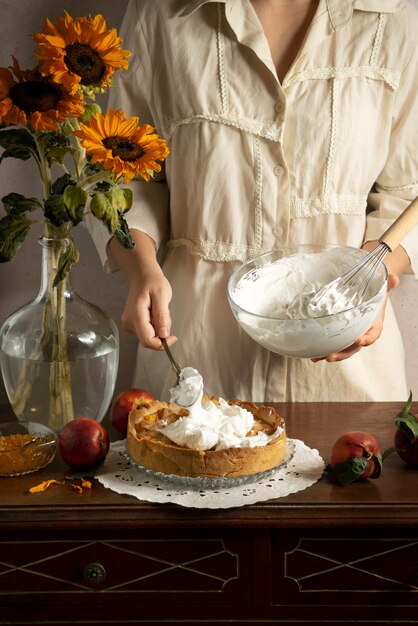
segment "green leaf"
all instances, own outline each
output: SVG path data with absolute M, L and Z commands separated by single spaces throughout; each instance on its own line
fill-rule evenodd
M 85 165 L 83 169 L 84 172 L 87 177 L 92 176 L 102 171 L 99 167 L 89 160 Z
M 127 223 L 121 214 L 119 214 L 119 219 L 118 226 L 113 233 L 115 237 L 121 244 L 124 248 L 128 249 L 132 249 L 135 247 L 135 243 L 133 240 Z
M 94 216 L 105 224 L 109 231 L 109 232 L 113 234 L 118 226 L 119 220 L 117 211 L 104 193 L 96 193 L 91 200 L 90 205 L 91 212 Z
M 0 147 L 5 149 L 0 159 L 0 163 L 5 158 L 11 157 L 26 160 L 37 153 L 36 145 L 30 133 L 25 129 L 12 129 L 9 128 L 0 130 Z
M 83 219 L 84 209 L 89 197 L 88 192 L 77 186 L 70 185 L 65 188 L 63 196 L 65 205 L 72 222 L 75 226 Z
M 395 422 L 397 427 L 413 442 L 418 438 L 418 420 L 414 415 L 410 414 L 409 415 L 398 417 Z
M 73 265 L 78 262 L 79 258 L 79 253 L 74 244 L 73 240 L 70 238 L 70 245 L 66 249 L 60 256 L 57 273 L 54 279 L 53 286 L 56 287 L 69 273 Z
M 16 158 L 22 160 L 27 160 L 33 156 L 34 152 L 30 148 L 23 146 L 16 146 L 12 145 L 5 149 L 0 158 L 0 163 L 6 158 Z
M 24 146 L 36 152 L 36 145 L 34 140 L 29 132 L 25 129 L 0 129 L 0 147 L 6 149 L 12 147 L 10 146 L 20 147 Z
M 126 195 L 124 190 L 116 186 L 112 186 L 105 194 L 116 210 L 121 212 L 125 212 L 131 205 L 133 195 L 131 191 L 131 198 L 128 192 Z M 126 191 L 130 191 L 128 188 Z M 130 200 L 131 204 L 129 205 Z
M 6 262 L 12 259 L 22 244 L 29 230 L 32 223 L 23 213 L 18 215 L 8 215 L 0 220 L 0 262 Z
M 53 194 L 62 194 L 68 185 L 75 185 L 76 183 L 74 179 L 71 174 L 67 173 L 56 179 L 52 185 L 52 190 Z
M 43 133 L 39 140 L 43 142 L 44 150 L 50 165 L 55 162 L 61 164 L 62 164 L 66 155 L 75 151 L 69 140 L 64 134 L 57 132 L 46 132 L 48 133 Z
M 38 209 L 43 207 L 40 202 L 37 198 L 26 198 L 22 195 L 18 193 L 12 192 L 2 198 L 2 202 L 3 202 L 6 213 L 10 215 L 18 215 L 28 211 L 30 212 Z
M 406 415 L 410 415 L 410 412 L 412 404 L 412 392 L 411 390 L 407 401 L 405 405 L 401 411 L 398 415 L 398 417 L 400 417 Z
M 75 129 L 73 124 L 70 119 L 67 118 L 65 121 L 60 124 L 60 129 L 63 137 L 68 136 L 72 134 L 73 133 Z
M 74 152 L 73 148 L 69 147 L 55 147 L 47 151 L 47 156 L 50 164 L 54 162 L 62 165 L 67 154 Z
M 381 453 L 375 453 L 372 458 L 374 462 L 375 466 L 375 470 L 373 474 L 369 477 L 372 479 L 376 479 L 380 477 L 382 471 L 383 463 L 383 458 Z
M 89 119 L 99 113 L 101 113 L 101 107 L 96 103 L 90 103 L 85 106 L 84 112 L 82 116 L 78 118 L 80 122 L 85 122 L 89 120 Z
M 349 484 L 353 482 L 357 479 L 362 475 L 366 468 L 368 459 L 365 457 L 354 457 L 354 458 L 344 462 L 338 464 L 333 468 L 333 472 L 337 479 L 340 484 L 344 486 Z
M 124 212 L 129 211 L 129 210 L 132 206 L 133 202 L 133 193 L 131 189 L 129 188 L 122 188 L 122 191 L 125 197 L 125 207 Z
M 111 189 L 112 185 L 108 182 L 104 180 L 103 181 L 99 181 L 95 186 L 94 188 L 94 192 L 101 192 L 105 193 L 109 191 Z
M 45 216 L 54 226 L 58 227 L 71 220 L 67 211 L 62 194 L 53 194 L 44 202 L 44 212 Z
M 410 412 L 412 405 L 412 392 L 411 390 L 408 399 L 405 405 L 401 411 L 397 416 L 395 423 L 398 428 L 413 442 L 418 438 L 418 421 L 415 415 Z

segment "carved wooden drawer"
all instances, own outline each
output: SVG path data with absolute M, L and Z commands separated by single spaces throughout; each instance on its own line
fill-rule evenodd
M 36 540 L 20 538 L 0 542 L 0 624 L 7 616 L 19 624 L 18 616 L 29 606 L 33 619 L 69 619 L 76 615 L 80 617 L 80 606 L 84 606 L 83 613 L 86 620 L 89 615 L 106 623 L 112 614 L 126 620 L 135 616 L 138 606 L 142 615 L 167 617 L 175 607 L 234 606 L 251 602 L 251 542 L 247 532 L 213 531 L 203 529 L 186 531 L 171 530 L 155 532 L 144 530 L 133 533 L 106 533 L 101 536 L 77 536 L 72 532 Z
M 292 615 L 305 614 L 309 606 L 316 619 L 324 619 L 333 606 L 333 616 L 348 619 L 376 620 L 377 614 L 388 623 L 398 623 L 397 620 L 416 620 L 418 605 L 418 534 L 409 530 L 388 531 L 357 530 L 349 533 L 335 530 L 323 531 L 305 529 L 298 531 L 290 531 L 284 536 L 276 531 L 272 531 L 272 605 L 283 605 L 291 608 Z

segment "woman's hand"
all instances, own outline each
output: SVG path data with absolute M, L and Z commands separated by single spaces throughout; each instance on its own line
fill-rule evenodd
M 126 331 L 137 336 L 140 342 L 144 347 L 159 350 L 163 349 L 159 338 L 166 338 L 170 346 L 176 341 L 176 337 L 170 334 L 171 330 L 171 320 L 169 305 L 172 295 L 171 286 L 159 267 L 138 275 L 134 281 L 130 281 L 127 300 L 121 316 L 122 326 Z
M 166 338 L 168 345 L 172 345 L 177 339 L 171 332 L 171 320 L 169 305 L 172 295 L 171 287 L 156 259 L 155 243 L 148 235 L 137 229 L 132 229 L 131 234 L 135 243 L 135 248 L 131 250 L 124 249 L 114 237 L 109 241 L 109 251 L 112 257 L 124 275 L 128 288 L 128 296 L 121 316 L 122 326 L 126 331 L 137 336 L 141 344 L 145 347 L 157 350 L 163 350 L 160 338 Z
M 352 356 L 358 352 L 364 347 L 372 345 L 380 336 L 382 332 L 388 296 L 386 298 L 378 317 L 368 331 L 358 338 L 353 344 L 342 351 L 337 353 L 332 353 L 324 357 L 311 359 L 314 363 L 323 360 L 330 362 L 342 361 Z M 388 274 L 388 292 L 399 285 L 399 277 L 395 274 Z
M 371 328 L 351 345 L 341 352 L 333 353 L 318 359 L 312 359 L 313 362 L 324 360 L 331 362 L 345 360 L 358 352 L 364 347 L 372 345 L 381 335 L 383 327 L 385 313 L 388 297 L 387 297 L 378 317 Z M 399 276 L 410 265 L 410 260 L 408 255 L 402 245 L 398 245 L 393 251 L 386 255 L 385 260 L 385 264 L 388 271 L 388 292 L 399 285 Z M 378 241 L 368 241 L 362 246 L 366 251 L 370 251 L 380 244 Z

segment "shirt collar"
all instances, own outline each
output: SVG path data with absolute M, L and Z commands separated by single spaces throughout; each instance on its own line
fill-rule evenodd
M 353 9 L 367 11 L 383 13 L 388 13 L 399 12 L 405 8 L 405 4 L 400 0 L 326 0 L 326 4 L 331 22 L 334 30 L 338 30 L 346 25 L 352 17 Z M 195 11 L 205 4 L 219 2 L 225 5 L 228 0 L 192 0 L 187 2 L 187 6 L 180 12 L 180 16 L 187 16 Z
M 403 0 L 326 0 L 326 3 L 330 19 L 334 30 L 338 30 L 346 25 L 352 17 L 353 10 L 357 10 L 384 13 L 392 13 L 402 11 L 405 7 Z
M 203 5 L 209 3 L 215 3 L 213 2 L 219 3 L 219 1 L 224 4 L 226 3 L 226 0 L 194 0 L 189 2 L 188 2 L 186 7 L 180 12 L 179 16 L 181 17 L 186 16 L 192 13 Z

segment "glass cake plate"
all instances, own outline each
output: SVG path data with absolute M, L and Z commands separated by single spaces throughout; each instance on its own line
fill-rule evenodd
M 222 476 L 206 477 L 196 477 L 180 476 L 172 474 L 167 474 L 160 472 L 151 470 L 135 462 L 130 456 L 125 447 L 124 456 L 135 466 L 149 478 L 167 482 L 189 489 L 214 489 L 235 487 L 260 481 L 272 476 L 278 469 L 283 469 L 293 458 L 295 454 L 295 444 L 291 441 L 287 439 L 286 446 L 286 452 L 283 461 L 277 466 L 265 471 L 250 475 L 245 475 L 237 477 L 226 477 Z

